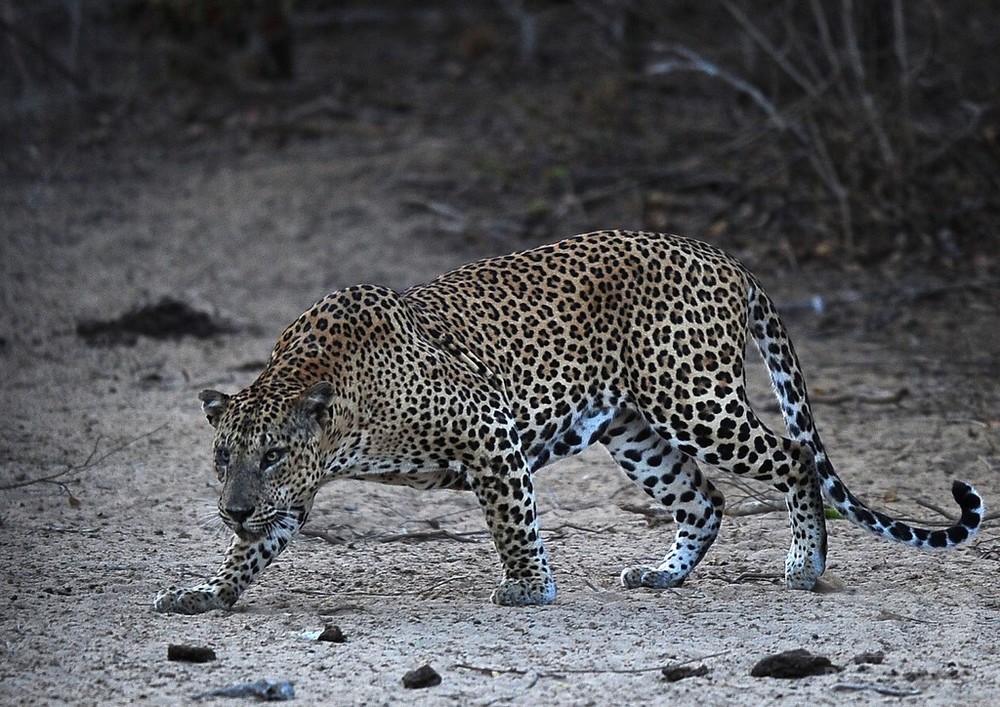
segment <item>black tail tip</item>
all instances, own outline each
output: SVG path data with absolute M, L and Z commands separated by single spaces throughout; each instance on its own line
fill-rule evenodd
M 961 517 L 958 523 L 949 530 L 949 534 L 955 533 L 955 537 L 949 538 L 954 542 L 961 542 L 977 530 L 981 523 L 984 511 L 981 497 L 973 487 L 965 482 L 955 481 L 952 487 L 952 494 L 962 511 Z
M 963 510 L 974 510 L 979 509 L 982 505 L 982 498 L 974 488 L 970 484 L 955 480 L 952 486 L 952 493 L 955 500 Z

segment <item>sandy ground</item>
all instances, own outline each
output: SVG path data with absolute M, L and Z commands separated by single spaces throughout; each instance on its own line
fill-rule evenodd
M 502 609 L 487 602 L 499 569 L 471 494 L 410 491 L 354 482 L 331 484 L 320 496 L 309 526 L 326 537 L 301 537 L 231 611 L 188 617 L 152 613 L 151 598 L 166 585 L 195 583 L 214 572 L 227 540 L 214 517 L 216 486 L 210 467 L 210 433 L 195 396 L 205 386 L 234 391 L 253 379 L 281 328 L 323 293 L 356 281 L 374 281 L 403 288 L 476 255 L 435 241 L 436 216 L 404 205 L 399 165 L 430 170 L 433 144 L 382 145 L 351 156 L 319 142 L 216 161 L 168 160 L 97 179 L 82 165 L 53 180 L 24 180 L 5 189 L 0 238 L 0 357 L 4 424 L 0 430 L 0 701 L 10 704 L 183 703 L 204 691 L 264 678 L 290 680 L 302 704 L 759 704 L 897 703 L 904 694 L 912 704 L 987 704 L 1000 697 L 1000 602 L 996 589 L 1000 544 L 995 523 L 959 552 L 920 554 L 871 539 L 845 523 L 832 521 L 828 591 L 792 594 L 780 582 L 788 531 L 783 513 L 727 517 L 719 541 L 683 589 L 624 591 L 616 579 L 622 566 L 661 555 L 673 532 L 633 509 L 648 507 L 598 448 L 539 473 L 542 522 L 560 590 L 558 603 L 544 608 Z M 781 273 L 767 277 L 778 300 L 790 304 L 788 320 L 818 400 L 814 409 L 839 472 L 855 491 L 896 515 L 932 523 L 945 520 L 918 500 L 952 510 L 948 489 L 953 477 L 972 481 L 994 508 L 1000 500 L 1000 393 L 995 378 L 1000 324 L 995 290 L 957 288 L 893 301 L 879 283 L 860 275 Z M 139 338 L 134 346 L 90 346 L 75 333 L 79 320 L 112 318 L 168 294 L 237 324 L 240 332 L 207 340 Z M 827 657 L 844 671 L 795 681 L 749 677 L 751 666 L 767 655 L 799 647 Z M 218 659 L 201 665 L 166 660 L 169 643 L 210 647 Z M 863 298 L 820 316 L 795 306 L 815 295 L 835 296 L 853 292 Z M 412 691 L 402 687 L 403 674 L 426 663 L 441 673 L 441 685 Z M 659 669 L 676 664 L 707 667 L 707 674 L 667 683 Z M 753 491 L 717 476 L 735 509 Z M 313 639 L 327 624 L 341 627 L 346 643 L 322 643 Z M 754 379 L 754 391 L 767 409 L 767 385 Z M 853 662 L 864 653 L 881 653 L 881 664 Z M 56 483 L 24 483 L 54 474 Z

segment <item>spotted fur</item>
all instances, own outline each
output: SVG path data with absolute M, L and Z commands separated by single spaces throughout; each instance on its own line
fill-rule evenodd
M 670 509 L 676 524 L 675 540 L 660 565 L 625 568 L 620 577 L 626 588 L 679 586 L 708 551 L 719 530 L 725 500 L 699 466 L 714 467 L 771 484 L 785 495 L 793 537 L 784 572 L 789 588 L 810 589 L 824 571 L 827 546 L 823 497 L 846 518 L 879 536 L 915 547 L 948 547 L 966 540 L 978 529 L 983 513 L 981 498 L 969 485 L 956 481 L 952 490 L 962 518 L 950 528 L 933 531 L 912 527 L 870 509 L 848 491 L 834 471 L 813 422 L 800 365 L 773 304 L 752 275 L 729 255 L 699 241 L 650 233 L 604 232 L 579 236 L 533 250 L 470 264 L 403 293 L 367 284 L 331 293 L 297 319 L 279 338 L 265 371 L 247 388 L 232 396 L 205 390 L 200 397 L 215 434 L 215 464 L 222 486 L 219 513 L 236 534 L 218 574 L 199 587 L 165 590 L 155 599 L 156 610 L 189 613 L 229 607 L 305 523 L 319 486 L 335 478 L 357 478 L 429 488 L 469 489 L 478 497 L 504 572 L 491 600 L 504 606 L 553 602 L 556 589 L 539 529 L 532 472 L 600 441 L 637 486 Z M 744 349 L 748 330 L 765 359 L 789 434 L 773 433 L 752 412 L 744 387 Z

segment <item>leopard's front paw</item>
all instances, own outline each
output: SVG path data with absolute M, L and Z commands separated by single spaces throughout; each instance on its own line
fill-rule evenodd
M 796 553 L 794 546 L 786 560 L 786 568 L 785 573 L 786 585 L 789 589 L 802 590 L 813 590 L 819 578 L 825 572 L 825 559 L 821 553 L 814 551 L 804 557 Z
M 643 566 L 637 566 L 624 569 L 621 573 L 620 580 L 622 586 L 629 589 L 642 587 L 660 589 L 679 587 L 686 577 L 686 573 Z
M 218 589 L 206 584 L 190 588 L 171 587 L 159 593 L 154 599 L 153 606 L 155 611 L 163 613 L 173 613 L 193 615 L 216 609 L 226 609 L 232 604 L 225 601 L 219 596 Z
M 556 587 L 554 581 L 550 578 L 542 579 L 504 579 L 491 595 L 491 601 L 495 604 L 505 606 L 543 605 L 552 603 L 556 597 Z

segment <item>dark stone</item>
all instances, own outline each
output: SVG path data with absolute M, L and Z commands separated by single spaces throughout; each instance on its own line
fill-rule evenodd
M 317 639 L 319 641 L 335 643 L 342 643 L 346 641 L 346 638 L 339 626 L 335 625 L 327 625 Z
M 442 680 L 440 675 L 428 664 L 404 674 L 402 681 L 405 688 L 412 689 L 430 687 L 435 686 L 440 684 Z
M 180 661 L 196 663 L 203 663 L 212 661 L 216 659 L 216 655 L 213 649 L 205 647 L 185 645 L 183 644 L 168 644 L 167 659 L 173 661 Z
M 866 652 L 857 655 L 853 658 L 853 662 L 858 665 L 869 664 L 878 665 L 883 663 L 885 657 L 883 652 Z

